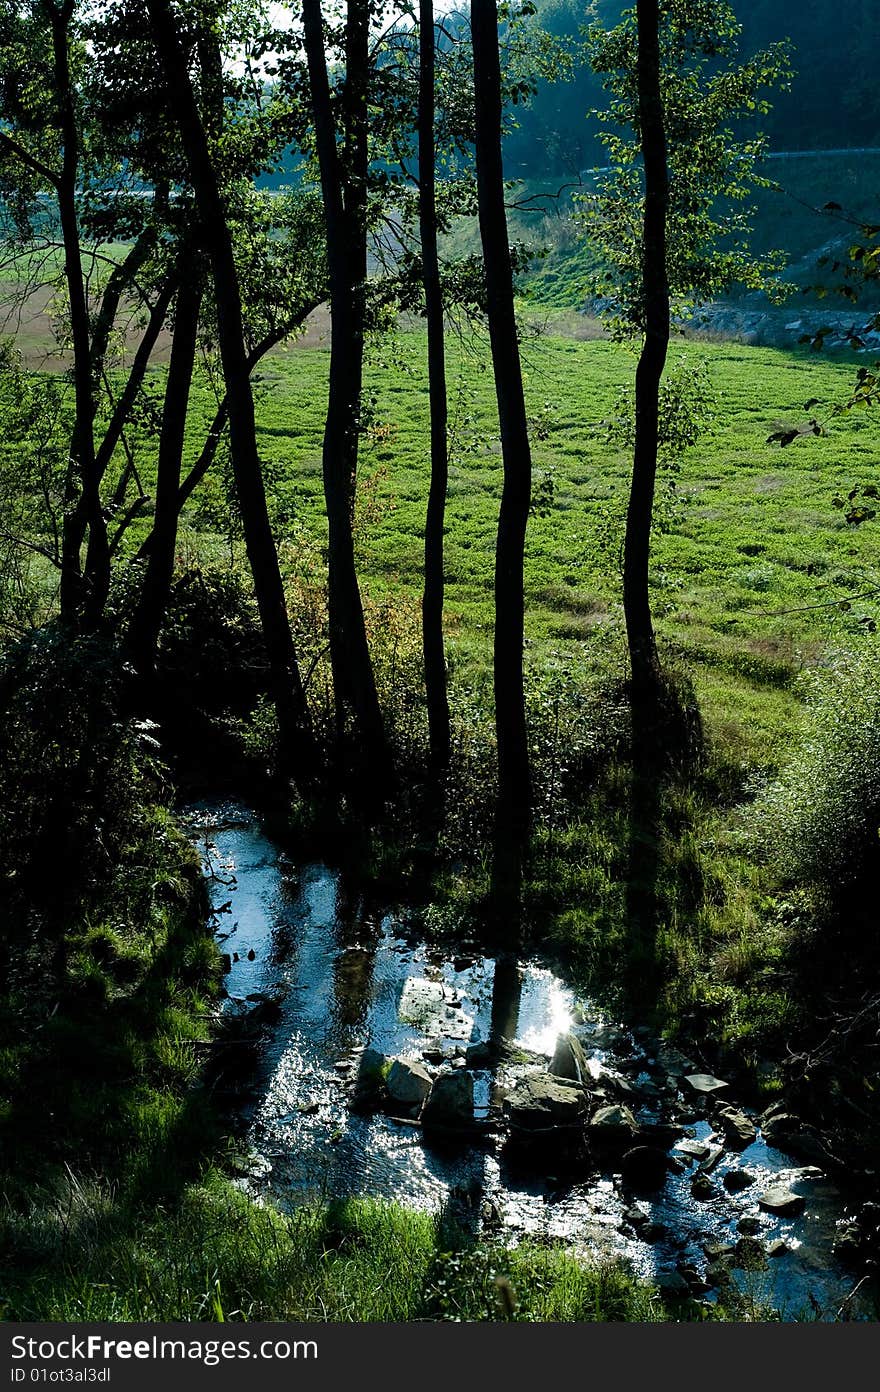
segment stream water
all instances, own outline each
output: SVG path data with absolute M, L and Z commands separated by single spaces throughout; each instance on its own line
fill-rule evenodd
M 685 1279 L 692 1290 L 714 1299 L 713 1279 L 704 1284 L 707 1267 L 749 1231 L 774 1253 L 757 1272 L 733 1268 L 729 1279 L 788 1318 L 833 1318 L 856 1281 L 835 1259 L 831 1246 L 844 1208 L 827 1176 L 790 1158 L 761 1139 L 739 1152 L 726 1150 L 707 1109 L 683 1096 L 677 1081 L 694 1064 L 643 1031 L 618 1026 L 541 965 L 476 956 L 448 959 L 410 937 L 394 914 L 372 918 L 338 872 L 319 864 L 296 866 L 267 838 L 255 814 L 237 803 L 202 803 L 187 808 L 187 825 L 200 848 L 213 904 L 216 935 L 227 960 L 225 1011 L 243 1015 L 262 1010 L 267 1015 L 243 1120 L 253 1161 L 243 1185 L 286 1206 L 313 1197 L 379 1196 L 428 1210 L 451 1204 L 458 1216 L 512 1243 L 525 1236 L 563 1240 L 578 1253 L 626 1259 L 639 1274 L 675 1289 Z M 662 1190 L 645 1198 L 628 1191 L 614 1167 L 556 1174 L 511 1159 L 499 1135 L 439 1146 L 427 1143 L 419 1128 L 383 1114 L 359 1115 L 350 1108 L 351 1086 L 363 1048 L 423 1060 L 431 1073 L 464 1067 L 466 1046 L 489 1038 L 491 1032 L 534 1054 L 551 1056 L 558 1036 L 569 1031 L 581 1041 L 592 1078 L 621 1089 L 639 1124 L 676 1122 L 684 1133 L 670 1148 L 670 1171 Z M 519 1061 L 502 1072 L 473 1068 L 476 1119 L 489 1117 L 493 1087 L 510 1086 L 537 1063 Z M 779 1181 L 807 1200 L 803 1214 L 783 1219 L 761 1210 L 756 1196 Z M 690 1193 L 702 1149 L 708 1149 L 712 1194 L 702 1201 Z M 746 1170 L 755 1180 L 741 1192 L 728 1193 L 723 1178 L 733 1170 Z M 876 1317 L 873 1303 L 861 1293 L 846 1306 L 849 1317 Z

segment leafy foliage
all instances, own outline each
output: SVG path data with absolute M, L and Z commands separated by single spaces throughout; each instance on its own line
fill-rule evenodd
M 740 28 L 726 0 L 665 0 L 661 15 L 661 78 L 670 190 L 667 236 L 667 274 L 672 301 L 678 313 L 708 301 L 735 284 L 774 292 L 782 258 L 778 253 L 758 258 L 746 249 L 753 210 L 746 202 L 752 190 L 764 182 L 758 168 L 768 146 L 765 134 L 735 137 L 732 127 L 741 120 L 765 115 L 770 107 L 765 93 L 788 82 L 789 68 L 786 45 L 779 44 L 742 62 L 739 51 Z M 607 316 L 615 332 L 625 335 L 644 329 L 645 310 L 641 271 L 643 202 L 636 68 L 637 34 L 635 11 L 629 9 L 611 32 L 596 26 L 591 30 L 591 62 L 609 95 L 608 110 L 598 113 L 612 173 L 598 177 L 595 193 L 581 196 L 584 227 L 600 244 L 606 264 L 595 280 L 595 292 L 609 300 Z
M 755 808 L 755 823 L 760 839 L 785 874 L 795 882 L 818 882 L 834 894 L 846 883 L 877 868 L 880 827 L 880 689 L 874 645 L 871 641 L 861 651 L 836 653 L 819 668 L 808 686 L 806 719 L 800 738 L 779 779 L 767 786 Z

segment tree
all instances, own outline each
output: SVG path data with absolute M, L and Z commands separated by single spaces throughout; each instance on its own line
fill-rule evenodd
M 370 0 L 348 0 L 344 38 L 345 80 L 340 104 L 342 131 L 338 132 L 329 85 L 320 0 L 303 0 L 304 40 L 306 50 L 315 141 L 324 203 L 332 327 L 329 393 L 323 444 L 323 476 L 328 525 L 328 572 L 330 643 L 338 733 L 343 737 L 350 712 L 354 715 L 362 760 L 368 772 L 373 797 L 388 782 L 391 764 L 369 651 L 355 563 L 352 518 L 357 472 L 363 367 L 367 269 L 368 131 L 367 114 Z
M 501 134 L 502 106 L 498 22 L 495 0 L 473 0 L 471 14 L 476 110 L 476 160 L 480 232 L 485 270 L 487 313 L 502 446 L 503 484 L 496 545 L 495 590 L 494 686 L 498 756 L 498 831 L 500 848 L 517 859 L 527 837 L 531 806 L 531 784 L 526 721 L 523 664 L 524 628 L 524 551 L 531 496 L 531 460 L 514 303 L 513 275 L 506 219 Z
M 642 243 L 642 265 L 644 312 L 644 339 L 636 375 L 635 434 L 631 488 L 625 537 L 623 592 L 631 670 L 634 706 L 643 707 L 653 699 L 661 680 L 649 599 L 649 576 L 650 532 L 659 444 L 659 393 L 667 356 L 671 328 L 666 242 L 669 190 L 659 34 L 659 0 L 638 0 L 637 80 L 639 123 L 644 173 L 644 201 Z
M 270 684 L 278 720 L 282 763 L 307 780 L 315 772 L 315 753 L 307 707 L 287 614 L 276 546 L 270 524 L 256 437 L 254 406 L 246 348 L 239 279 L 223 193 L 206 126 L 198 106 L 177 20 L 168 0 L 147 0 L 147 9 L 164 78 L 169 107 L 180 130 L 199 215 L 199 233 L 212 269 L 219 343 L 226 389 L 232 461 L 248 556 L 270 668 Z M 197 53 L 204 80 L 206 64 L 215 81 L 221 69 L 216 41 L 206 27 L 200 34 L 201 53 Z M 209 103 L 207 121 L 212 119 Z
M 592 33 L 592 62 L 611 95 L 604 136 L 614 171 L 599 181 L 596 194 L 586 201 L 590 227 L 606 262 L 598 285 L 611 300 L 610 323 L 617 337 L 640 337 L 642 344 L 636 378 L 635 442 L 624 551 L 624 603 L 631 670 L 634 727 L 646 749 L 652 748 L 652 728 L 659 717 L 662 680 L 650 604 L 650 539 L 660 439 L 660 394 L 670 335 L 672 303 L 681 314 L 739 281 L 754 289 L 771 288 L 779 258 L 754 259 L 747 251 L 751 209 L 744 202 L 751 188 L 762 182 L 757 169 L 766 144 L 763 134 L 737 141 L 728 125 L 738 118 L 765 114 L 769 105 L 760 93 L 786 79 L 787 64 L 784 44 L 740 63 L 738 53 L 740 28 L 726 0 L 640 0 L 615 29 Z
M 440 769 L 448 763 L 450 750 L 450 722 L 443 633 L 444 565 L 443 539 L 448 475 L 447 400 L 443 297 L 438 249 L 435 143 L 435 42 L 433 0 L 419 0 L 419 76 L 418 137 L 419 223 L 421 260 L 428 343 L 428 367 L 430 410 L 431 478 L 425 525 L 424 583 L 422 604 L 423 624 L 423 646 L 431 757 L 434 765 Z

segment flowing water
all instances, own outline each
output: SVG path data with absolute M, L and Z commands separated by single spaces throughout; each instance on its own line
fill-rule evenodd
M 707 1266 L 706 1247 L 736 1243 L 749 1220 L 765 1246 L 782 1238 L 786 1247 L 759 1271 L 732 1271 L 738 1285 L 788 1318 L 834 1317 L 856 1281 L 836 1260 L 831 1247 L 844 1206 L 828 1177 L 758 1140 L 742 1152 L 722 1151 L 711 1174 L 713 1194 L 701 1202 L 690 1193 L 697 1162 L 688 1152 L 720 1141 L 704 1108 L 681 1097 L 675 1082 L 690 1063 L 642 1030 L 622 1029 L 541 965 L 475 956 L 450 960 L 411 937 L 396 916 L 372 917 L 339 873 L 319 864 L 296 866 L 267 838 L 253 812 L 235 803 L 203 803 L 187 809 L 188 825 L 202 852 L 221 950 L 228 955 L 225 1011 L 266 1016 L 243 1119 L 253 1163 L 244 1185 L 286 1206 L 308 1197 L 378 1196 L 432 1211 L 450 1203 L 458 1216 L 512 1243 L 525 1236 L 564 1240 L 576 1252 L 627 1259 L 639 1274 L 675 1288 L 682 1270 L 697 1291 Z M 428 1061 L 429 1070 L 463 1067 L 466 1045 L 500 1035 L 535 1055 L 552 1055 L 557 1036 L 568 1031 L 581 1040 L 593 1078 L 621 1087 L 640 1124 L 673 1121 L 684 1124 L 685 1136 L 671 1150 L 672 1168 L 662 1191 L 647 1198 L 629 1193 L 614 1170 L 558 1174 L 510 1160 L 497 1134 L 439 1147 L 425 1142 L 419 1127 L 382 1115 L 356 1115 L 349 1106 L 351 1086 L 363 1048 Z M 494 1090 L 538 1066 L 520 1061 L 502 1072 L 473 1069 L 476 1119 L 488 1118 Z M 796 1218 L 777 1218 L 759 1209 L 756 1195 L 779 1180 L 806 1198 L 806 1209 Z M 725 1191 L 723 1177 L 734 1169 L 747 1169 L 756 1181 L 739 1194 Z M 862 1292 L 845 1306 L 849 1317 L 875 1316 Z

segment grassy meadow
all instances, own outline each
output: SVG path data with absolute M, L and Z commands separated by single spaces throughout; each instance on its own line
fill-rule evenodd
M 642 1010 L 655 1006 L 659 1024 L 709 1030 L 720 1048 L 731 1046 L 774 1085 L 773 1057 L 804 1007 L 787 976 L 803 922 L 773 867 L 764 867 L 760 831 L 747 827 L 750 805 L 761 784 L 781 770 L 809 724 L 803 700 L 812 673 L 837 651 L 863 650 L 874 626 L 880 580 L 880 533 L 873 521 L 851 526 L 833 499 L 876 479 L 877 431 L 869 414 L 834 415 L 854 375 L 853 360 L 684 338 L 673 345 L 669 370 L 703 362 L 713 414 L 700 438 L 660 479 L 652 598 L 664 660 L 693 684 L 708 751 L 699 775 L 658 791 L 665 830 L 652 873 L 660 907 L 658 936 L 637 972 Z M 625 775 L 614 754 L 626 668 L 619 562 L 630 465 L 627 447 L 609 427 L 632 380 L 636 359 L 624 346 L 556 335 L 550 330 L 525 337 L 523 355 L 533 439 L 536 506 L 526 542 L 526 629 L 539 792 L 531 912 L 537 942 L 598 988 L 618 989 L 627 951 L 627 887 L 633 872 Z M 428 483 L 428 413 L 424 334 L 411 327 L 371 350 L 357 517 L 359 563 L 387 703 L 407 678 L 388 664 L 388 632 L 416 649 L 423 517 Z M 447 627 L 453 701 L 462 727 L 490 723 L 493 550 L 502 471 L 486 342 L 471 335 L 454 343 L 449 366 L 452 444 L 447 522 Z M 275 522 L 290 573 L 321 571 L 324 528 L 320 462 L 328 352 L 318 337 L 317 347 L 293 347 L 266 360 L 258 376 L 258 420 Z M 221 541 L 210 522 L 224 510 L 221 470 L 189 509 L 184 552 L 240 557 L 241 543 Z M 463 875 L 447 874 L 437 895 L 467 900 L 482 881 L 472 866 Z M 772 431 L 803 424 L 810 416 L 824 423 L 824 435 L 805 434 L 784 449 L 767 442 Z M 566 801 L 559 768 L 569 765 Z M 481 757 L 491 759 L 491 730 Z
M 880 534 L 874 525 L 849 526 L 831 499 L 876 478 L 877 444 L 874 423 L 863 415 L 832 417 L 830 404 L 843 397 L 853 376 L 852 363 L 735 344 L 686 341 L 674 346 L 669 364 L 704 360 L 715 401 L 715 420 L 659 487 L 660 534 L 654 541 L 654 606 L 666 658 L 689 668 L 710 734 L 744 759 L 771 768 L 785 748 L 799 709 L 794 677 L 817 661 L 825 645 L 859 636 L 876 609 L 871 599 L 855 599 L 880 581 Z M 525 340 L 524 357 L 538 512 L 530 521 L 526 560 L 527 640 L 535 665 L 552 653 L 623 671 L 619 557 L 630 467 L 626 450 L 608 439 L 607 425 L 632 378 L 636 359 L 619 345 L 549 336 Z M 424 336 L 408 331 L 375 352 L 366 379 L 372 409 L 361 459 L 358 547 L 365 591 L 377 600 L 390 592 L 417 602 L 421 585 L 423 516 L 428 483 L 428 410 Z M 486 343 L 472 340 L 459 346 L 449 367 L 453 443 L 447 516 L 447 619 L 452 669 L 479 676 L 488 673 L 491 654 L 493 553 L 501 479 L 500 448 Z M 321 448 L 329 351 L 293 348 L 268 360 L 259 374 L 258 429 L 278 532 L 324 539 Z M 772 430 L 800 424 L 814 414 L 828 421 L 825 438 L 806 435 L 784 450 L 766 442 Z M 200 533 L 222 482 L 216 476 L 189 507 L 188 522 Z M 826 405 L 803 411 L 804 402 L 817 396 Z

